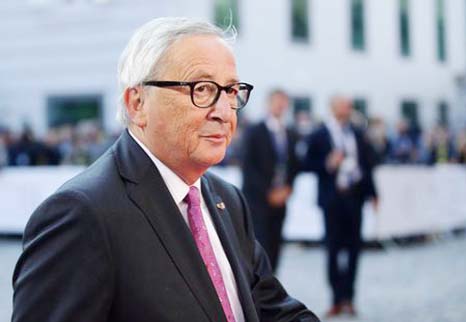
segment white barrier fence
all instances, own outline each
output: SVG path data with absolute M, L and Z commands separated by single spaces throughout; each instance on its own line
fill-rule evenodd
M 383 166 L 378 168 L 375 174 L 376 183 L 380 196 L 379 208 L 375 213 L 369 203 L 364 207 L 363 235 L 365 239 L 376 240 L 426 233 L 436 233 L 458 228 L 466 227 L 466 167 L 450 165 L 432 167 L 412 166 Z M 22 233 L 30 215 L 41 202 L 67 180 L 81 171 L 83 167 L 32 167 L 24 168 L 17 167 L 0 169 L 0 233 Z M 293 194 L 289 203 L 289 208 L 284 230 L 285 238 L 291 240 L 319 240 L 323 233 L 322 217 L 320 209 L 316 206 L 316 178 L 311 174 L 301 174 L 296 180 Z M 213 172 L 240 187 L 241 177 L 239 169 L 234 167 L 214 168 Z
M 0 233 L 4 233 L 21 234 L 30 216 L 36 207 L 66 181 L 83 170 L 85 168 L 72 166 L 46 167 L 11 167 L 0 169 Z

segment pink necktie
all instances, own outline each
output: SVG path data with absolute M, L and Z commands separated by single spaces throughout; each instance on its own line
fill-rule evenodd
M 222 306 L 228 322 L 235 322 L 235 320 L 226 290 L 222 275 L 212 247 L 206 227 L 201 212 L 200 197 L 199 190 L 195 187 L 191 185 L 189 192 L 184 200 L 188 203 L 188 217 L 189 225 L 199 251 L 207 269 L 216 291 Z

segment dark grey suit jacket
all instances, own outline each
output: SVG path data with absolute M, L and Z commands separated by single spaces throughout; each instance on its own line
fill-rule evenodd
M 244 156 L 242 161 L 243 165 L 243 191 L 252 209 L 261 209 L 268 204 L 267 197 L 268 193 L 272 187 L 272 181 L 275 175 L 277 162 L 277 155 L 273 141 L 272 134 L 267 127 L 265 120 L 250 127 L 247 131 L 243 142 Z M 292 129 L 287 129 L 287 159 L 286 163 L 287 169 L 286 183 L 292 187 L 294 180 L 298 173 L 299 169 L 299 163 L 295 151 L 297 139 L 296 133 Z M 263 211 L 269 211 L 267 206 Z
M 24 234 L 24 250 L 17 264 L 13 277 L 14 291 L 13 322 L 99 322 L 226 321 L 222 308 L 189 229 L 152 161 L 125 131 L 113 147 L 84 172 L 68 182 L 38 207 L 30 219 Z M 266 256 L 254 238 L 249 212 L 243 197 L 237 188 L 208 173 L 202 179 L 202 190 L 212 218 L 236 279 L 239 295 L 246 321 L 319 321 L 303 304 L 289 296 L 277 280 L 272 276 Z M 223 211 L 215 206 L 222 201 L 226 207 Z
M 338 201 L 337 196 L 339 195 L 336 185 L 336 173 L 329 172 L 326 166 L 326 159 L 333 149 L 333 145 L 329 129 L 325 125 L 321 125 L 308 137 L 308 148 L 307 155 L 302 166 L 302 171 L 312 171 L 316 173 L 318 180 L 318 205 L 324 209 Z M 362 173 L 362 179 L 358 186 L 357 193 L 351 194 L 350 198 L 356 198 L 361 207 L 366 199 L 377 197 L 377 192 L 375 186 L 373 176 L 373 169 L 375 165 L 375 160 L 373 152 L 362 131 L 355 127 L 352 127 L 356 141 L 359 166 Z

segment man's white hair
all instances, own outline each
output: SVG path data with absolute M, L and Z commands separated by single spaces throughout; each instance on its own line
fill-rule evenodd
M 124 93 L 127 89 L 138 85 L 152 77 L 156 77 L 160 68 L 159 64 L 170 46 L 174 42 L 178 39 L 186 36 L 197 35 L 214 35 L 224 39 L 227 43 L 232 44 L 236 37 L 236 29 L 231 25 L 224 30 L 208 22 L 191 18 L 177 17 L 163 17 L 151 20 L 142 26 L 135 32 L 120 56 L 118 67 L 118 77 L 120 93 L 120 102 L 117 114 L 117 118 L 124 126 L 128 126 L 130 122 L 126 109 L 124 101 Z

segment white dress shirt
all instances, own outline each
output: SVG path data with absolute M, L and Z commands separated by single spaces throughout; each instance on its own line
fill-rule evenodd
M 241 304 L 239 300 L 236 282 L 232 270 L 217 233 L 210 214 L 202 194 L 201 180 L 199 179 L 193 184 L 201 193 L 201 211 L 207 230 L 212 247 L 220 269 L 231 306 L 236 322 L 244 322 L 244 316 Z M 187 209 L 188 205 L 184 200 L 189 191 L 190 186 L 185 183 L 182 179 L 150 152 L 148 148 L 134 135 L 128 130 L 131 136 L 151 159 L 161 175 L 173 199 L 177 205 L 183 218 L 189 227 Z
M 344 191 L 360 181 L 362 177 L 358 158 L 356 138 L 352 130 L 344 130 L 343 125 L 332 116 L 326 123 L 326 125 L 329 130 L 334 148 L 343 152 L 345 155 L 344 159 L 338 170 L 336 181 L 337 186 Z
M 276 118 L 277 117 L 270 116 L 266 118 L 265 123 L 268 129 L 275 137 L 278 143 L 282 145 L 285 145 L 287 141 L 287 137 L 286 128 L 282 123 L 281 120 Z
M 272 186 L 277 187 L 281 187 L 287 184 L 287 169 L 288 147 L 286 127 L 282 123 L 280 119 L 270 115 L 265 120 L 266 127 L 273 136 L 274 148 L 277 154 L 277 161 L 275 165 L 274 173 L 274 177 L 272 179 Z

